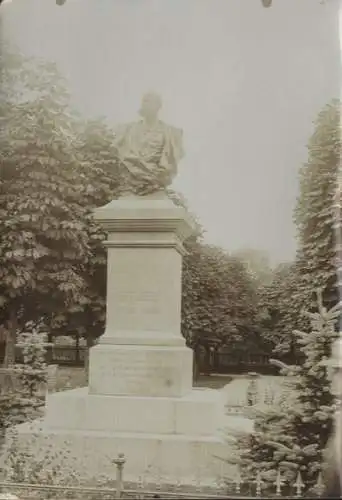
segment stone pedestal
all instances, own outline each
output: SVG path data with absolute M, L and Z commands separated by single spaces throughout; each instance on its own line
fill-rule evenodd
M 181 282 L 183 241 L 192 231 L 192 222 L 185 210 L 175 205 L 163 194 L 143 198 L 129 197 L 116 200 L 95 211 L 95 217 L 109 235 L 105 244 L 108 250 L 107 306 L 106 329 L 98 345 L 90 349 L 89 370 L 89 387 L 48 395 L 44 421 L 18 427 L 22 440 L 26 441 L 36 432 L 53 446 L 55 452 L 68 444 L 74 460 L 72 466 L 79 474 L 94 477 L 103 472 L 113 477 L 115 471 L 111 461 L 119 452 L 126 455 L 125 477 L 134 480 L 152 470 L 158 470 L 159 475 L 179 477 L 183 483 L 192 482 L 197 474 L 213 482 L 223 468 L 217 456 L 229 454 L 229 446 L 220 435 L 224 422 L 224 402 L 219 391 L 192 388 L 192 352 L 186 345 L 181 333 Z M 37 452 L 42 453 L 42 438 L 40 440 Z

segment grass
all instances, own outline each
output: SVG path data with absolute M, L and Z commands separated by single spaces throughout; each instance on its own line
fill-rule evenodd
M 86 373 L 84 368 L 74 367 L 59 367 L 57 371 L 57 377 L 55 389 L 56 391 L 60 391 L 82 387 L 87 386 Z
M 193 386 L 195 387 L 199 387 L 215 389 L 220 389 L 222 388 L 232 381 L 234 377 L 230 375 L 210 375 L 212 376 L 204 375 L 200 375 L 197 381 L 194 381 Z

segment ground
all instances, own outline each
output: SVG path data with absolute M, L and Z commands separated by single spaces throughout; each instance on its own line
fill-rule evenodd
M 257 380 L 258 403 L 274 404 L 283 396 L 283 392 L 287 390 L 283 382 L 291 380 L 287 377 L 279 376 L 261 375 Z M 250 380 L 247 376 L 239 375 L 232 375 L 232 379 L 230 383 L 225 384 L 222 390 L 225 394 L 227 405 L 234 406 L 242 406 L 246 405 L 247 392 Z

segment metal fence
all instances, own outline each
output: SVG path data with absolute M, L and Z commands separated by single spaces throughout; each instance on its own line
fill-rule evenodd
M 271 354 L 245 353 L 244 354 L 232 352 L 219 352 L 213 352 L 210 358 L 210 363 L 206 364 L 201 361 L 201 355 L 199 358 L 199 363 L 200 371 L 204 373 L 218 373 L 222 374 L 239 373 L 245 373 L 251 370 L 255 370 L 261 373 L 268 374 L 277 374 L 280 370 L 273 365 L 269 361 L 272 356 Z M 73 366 L 75 367 L 84 366 L 87 357 L 88 347 L 81 345 L 69 345 L 55 344 L 52 346 L 47 346 L 47 363 L 56 364 L 63 366 Z M 0 363 L 3 363 L 5 352 L 5 344 L 0 342 Z M 21 350 L 17 347 L 15 352 L 16 362 L 22 363 Z
M 87 357 L 88 348 L 83 346 L 75 347 L 77 346 L 70 346 L 55 345 L 46 347 L 46 362 L 50 364 L 56 364 L 61 366 L 84 367 Z M 18 348 L 16 348 L 15 356 L 15 360 L 18 364 L 23 362 L 21 350 Z M 0 350 L 0 364 L 4 361 L 4 357 L 5 349 L 4 344 Z
M 201 477 L 196 478 L 193 485 L 182 485 L 181 481 L 158 477 L 152 483 L 143 476 L 135 483 L 124 484 L 124 473 L 125 457 L 121 453 L 113 462 L 116 468 L 116 480 L 114 485 L 71 485 L 37 484 L 6 482 L 0 482 L 0 498 L 6 499 L 6 495 L 14 495 L 14 497 L 8 496 L 8 498 L 22 500 L 27 499 L 80 500 L 148 499 L 152 498 L 215 499 L 228 499 L 286 498 L 321 497 L 324 488 L 321 474 L 318 474 L 316 483 L 309 491 L 298 472 L 296 480 L 290 483 L 284 480 L 279 469 L 274 481 L 266 483 L 262 480 L 261 473 L 257 474 L 254 481 L 245 481 L 237 469 L 235 480 L 218 479 L 216 484 L 202 484 Z

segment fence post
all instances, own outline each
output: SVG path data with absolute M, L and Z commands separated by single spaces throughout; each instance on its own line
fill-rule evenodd
M 87 346 L 84 353 L 84 365 L 86 376 L 86 380 L 88 384 L 89 382 L 89 372 L 90 354 L 90 348 L 92 347 Z
M 277 474 L 277 475 L 275 483 L 276 487 L 276 491 L 275 496 L 280 497 L 282 493 L 282 487 L 284 482 L 281 476 L 281 473 L 279 468 Z
M 294 485 L 296 489 L 296 497 L 299 498 L 302 496 L 302 491 L 305 485 L 304 485 L 299 469 L 297 476 L 296 481 L 294 484 Z
M 124 465 L 126 461 L 124 454 L 120 453 L 117 458 L 113 460 L 113 461 L 116 466 L 116 494 L 115 498 L 118 499 L 122 498 L 123 488 L 123 471 Z
M 257 474 L 255 482 L 256 486 L 256 497 L 260 497 L 261 495 L 262 489 L 262 485 L 263 483 L 260 471 L 258 471 Z
M 319 472 L 316 484 L 314 487 L 314 488 L 317 492 L 317 493 L 320 497 L 323 494 L 325 485 L 324 484 L 322 474 L 323 473 Z
M 250 372 L 248 373 L 248 377 L 250 380 L 247 390 L 247 405 L 249 406 L 253 406 L 257 404 L 258 402 L 258 393 L 257 380 L 259 376 L 258 373 L 254 372 Z

